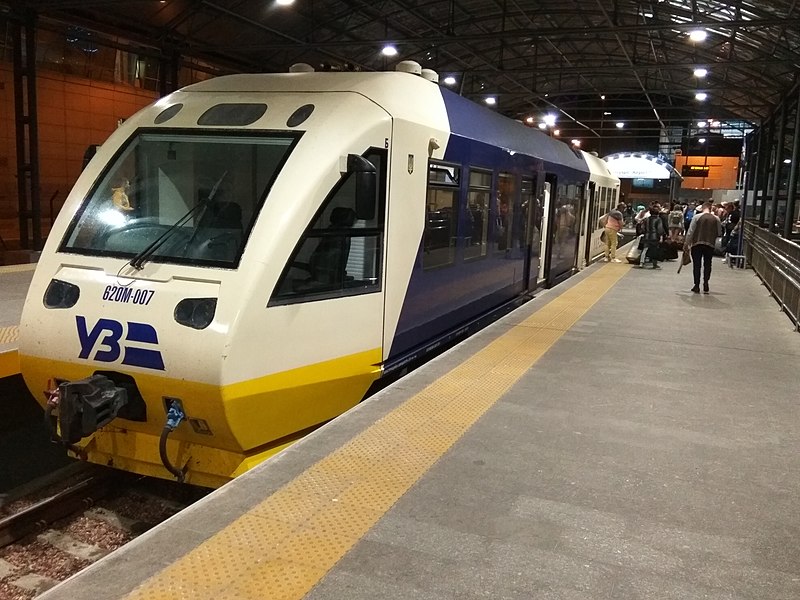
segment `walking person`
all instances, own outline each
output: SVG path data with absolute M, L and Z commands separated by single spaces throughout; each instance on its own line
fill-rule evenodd
M 626 207 L 621 202 L 617 207 L 609 212 L 605 219 L 603 235 L 606 246 L 605 253 L 605 262 L 622 262 L 616 256 L 616 251 L 618 243 L 618 232 L 622 229 L 624 218 L 621 211 Z
M 658 262 L 660 255 L 660 245 L 667 235 L 667 231 L 661 213 L 661 206 L 657 203 L 652 203 L 650 210 L 650 215 L 645 222 L 645 229 L 643 241 L 644 247 L 640 260 L 640 266 L 644 267 L 648 259 L 651 261 L 653 269 L 659 269 Z
M 712 212 L 712 202 L 705 202 L 701 208 L 702 212 L 693 218 L 688 229 L 684 243 L 684 250 L 690 249 L 693 264 L 694 286 L 690 289 L 694 293 L 700 293 L 701 261 L 702 261 L 703 293 L 709 294 L 709 283 L 712 267 L 712 261 L 716 240 L 722 233 L 722 227 L 720 219 Z
M 684 216 L 680 205 L 675 204 L 668 215 L 668 220 L 670 239 L 674 242 L 678 242 L 679 238 L 684 232 L 684 226 L 683 222 Z

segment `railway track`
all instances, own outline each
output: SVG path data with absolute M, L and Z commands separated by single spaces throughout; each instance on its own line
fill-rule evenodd
M 14 494 L 15 498 L 0 509 L 0 600 L 30 600 L 181 510 L 211 490 L 145 478 L 123 472 L 83 465 L 89 469 L 70 470 L 68 480 L 54 480 L 45 488 Z
M 86 478 L 49 497 L 38 501 L 0 520 L 0 549 L 22 538 L 29 534 L 43 529 L 55 522 L 82 510 L 86 510 L 93 506 L 97 500 L 107 495 L 115 483 L 119 483 L 122 478 L 119 474 L 111 472 L 97 472 L 87 474 Z

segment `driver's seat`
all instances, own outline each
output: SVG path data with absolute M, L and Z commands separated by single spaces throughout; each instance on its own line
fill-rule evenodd
M 356 214 L 353 209 L 345 207 L 335 207 L 331 212 L 328 231 L 335 230 L 341 230 L 341 235 L 326 235 L 320 239 L 309 260 L 309 264 L 311 275 L 311 281 L 316 284 L 335 289 L 341 287 L 346 277 L 346 267 L 350 249 L 350 236 L 347 232 L 356 221 Z

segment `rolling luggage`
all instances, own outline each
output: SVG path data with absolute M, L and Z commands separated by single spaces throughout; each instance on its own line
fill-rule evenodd
M 643 236 L 640 234 L 636 243 L 634 243 L 626 255 L 626 259 L 629 264 L 638 264 L 642 253 L 642 240 Z
M 661 243 L 661 253 L 660 260 L 676 260 L 679 255 L 679 243 L 669 240 L 667 240 Z

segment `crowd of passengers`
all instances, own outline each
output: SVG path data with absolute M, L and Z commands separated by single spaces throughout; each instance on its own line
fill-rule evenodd
M 600 226 L 618 233 L 625 226 L 635 227 L 638 243 L 633 252 L 640 250 L 641 254 L 638 258 L 638 264 L 643 267 L 649 262 L 653 268 L 659 268 L 658 261 L 677 259 L 679 249 L 685 245 L 686 236 L 695 217 L 704 212 L 715 215 L 719 220 L 721 227 L 720 238 L 715 245 L 723 253 L 736 254 L 735 248 L 738 238 L 738 230 L 741 223 L 741 213 L 739 201 L 720 204 L 704 203 L 699 206 L 695 202 L 683 203 L 670 203 L 669 207 L 663 206 L 658 202 L 652 202 L 648 208 L 642 207 L 636 212 L 632 206 L 623 202 L 601 219 Z M 606 245 L 605 258 L 606 262 L 621 262 L 616 257 L 616 236 L 608 235 L 605 239 Z

